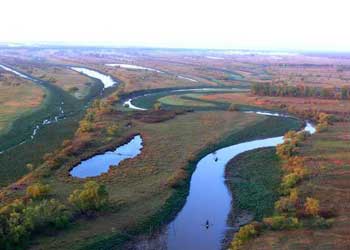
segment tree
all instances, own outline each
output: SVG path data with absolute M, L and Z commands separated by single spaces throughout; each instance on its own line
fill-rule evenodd
M 28 197 L 36 199 L 39 198 L 41 198 L 48 195 L 50 191 L 50 186 L 47 184 L 45 185 L 41 183 L 36 183 L 27 187 L 26 193 Z
M 307 197 L 306 201 L 304 205 L 305 210 L 306 214 L 314 216 L 317 216 L 319 213 L 319 201 L 317 199 L 313 198 Z
M 114 124 L 108 127 L 107 128 L 106 130 L 108 135 L 111 136 L 113 136 L 117 134 L 119 127 L 117 124 Z
M 349 90 L 347 86 L 342 86 L 341 91 L 341 99 L 348 99 L 349 95 Z
M 160 102 L 156 102 L 154 105 L 154 110 L 158 110 L 156 111 L 161 110 L 161 103 Z
M 108 205 L 108 193 L 105 186 L 97 183 L 98 182 L 92 181 L 87 181 L 89 182 L 85 183 L 83 189 L 78 189 L 73 191 L 73 192 L 69 197 L 69 202 L 73 204 L 81 213 L 86 213 L 96 211 L 98 211 L 104 208 Z

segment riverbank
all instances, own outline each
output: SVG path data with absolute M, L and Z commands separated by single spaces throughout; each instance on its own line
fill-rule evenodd
M 73 249 L 98 249 L 104 246 L 108 249 L 111 245 L 123 238 L 158 229 L 158 224 L 163 224 L 166 217 L 170 214 L 175 215 L 174 206 L 182 204 L 176 201 L 185 200 L 186 195 L 178 194 L 178 200 L 169 197 L 178 190 L 182 190 L 178 184 L 184 183 L 182 174 L 187 165 L 189 158 L 193 160 L 199 151 L 206 148 L 232 133 L 238 134 L 242 129 L 267 118 L 260 116 L 235 112 L 195 112 L 179 115 L 169 120 L 158 122 L 143 122 L 140 116 L 148 116 L 156 111 L 134 113 L 136 118 L 131 120 L 131 127 L 127 128 L 120 124 L 121 117 L 114 114 L 108 115 L 98 120 L 97 129 L 93 132 L 95 140 L 89 139 L 89 147 L 80 152 L 92 152 L 93 149 L 106 144 L 106 140 L 101 140 L 100 131 L 104 133 L 105 128 L 117 121 L 124 130 L 116 139 L 128 133 L 140 133 L 144 141 L 144 148 L 139 156 L 134 159 L 121 162 L 118 167 L 111 169 L 108 174 L 96 178 L 97 181 L 106 185 L 111 197 L 111 204 L 115 205 L 117 209 L 92 219 L 82 219 L 75 222 L 71 227 L 51 237 L 40 236 L 33 241 L 33 249 L 47 248 L 54 249 L 60 249 L 64 246 Z M 67 195 L 85 182 L 69 177 L 67 172 L 70 167 L 70 160 L 74 161 L 78 157 L 73 155 L 65 159 L 64 167 L 58 170 L 56 174 L 47 174 L 42 177 L 42 181 L 51 185 L 52 189 L 52 197 L 67 204 Z M 121 113 L 127 118 L 133 118 L 127 113 Z M 76 136 L 77 143 L 82 137 Z M 163 216 L 156 217 L 160 212 Z M 72 145 L 77 145 L 74 140 Z M 84 134 L 87 138 L 91 136 Z M 201 136 L 206 133 L 206 137 Z M 43 167 L 43 171 L 48 167 Z
M 350 204 L 349 190 L 350 192 L 350 157 L 349 153 L 350 148 L 349 143 L 349 122 L 337 122 L 329 126 L 327 130 L 313 135 L 300 145 L 299 152 L 299 156 L 304 157 L 305 161 L 305 170 L 309 172 L 309 177 L 299 183 L 296 187 L 298 190 L 298 199 L 303 202 L 308 197 L 313 197 L 319 201 L 319 210 L 321 215 L 332 220 L 331 227 L 320 224 L 313 225 L 305 221 L 303 226 L 297 229 L 291 230 L 268 230 L 264 231 L 258 236 L 248 241 L 242 248 L 243 250 L 260 249 L 264 250 L 273 249 L 291 249 L 296 250 L 313 249 L 318 250 L 325 249 L 340 250 L 349 249 L 350 243 L 349 233 L 350 223 L 350 207 L 346 204 Z
M 234 233 L 238 231 L 240 226 L 244 225 L 254 220 L 260 221 L 264 217 L 272 215 L 275 201 L 279 198 L 279 187 L 282 175 L 282 170 L 280 165 L 280 161 L 277 156 L 275 148 L 262 148 L 243 153 L 232 159 L 227 165 L 225 173 L 226 182 L 231 192 L 233 199 L 231 212 L 228 221 L 228 223 L 231 228 L 226 235 L 224 243 L 225 248 L 227 248 L 232 239 Z
M 195 158 L 190 161 L 185 169 L 186 171 L 186 178 L 175 184 L 174 192 L 167 200 L 161 209 L 141 224 L 131 230 L 124 233 L 105 238 L 102 238 L 90 244 L 85 245 L 80 249 L 123 249 L 124 242 L 128 241 L 137 235 L 146 234 L 150 237 L 159 230 L 176 216 L 177 212 L 180 211 L 184 204 L 188 195 L 191 176 L 196 166 L 198 161 L 206 155 L 220 148 L 246 141 L 274 136 L 282 134 L 290 129 L 298 129 L 302 126 L 302 122 L 292 118 L 269 117 L 249 127 L 231 134 L 218 142 L 204 149 L 197 154 Z M 274 127 L 273 131 L 267 132 L 262 132 L 270 129 L 273 123 Z
M 71 138 L 78 127 L 80 120 L 85 112 L 85 108 L 95 97 L 99 95 L 102 88 L 99 82 L 95 81 L 93 85 L 90 89 L 90 93 L 82 100 L 78 100 L 65 91 L 49 82 L 26 76 L 45 89 L 46 96 L 43 104 L 35 111 L 27 115 L 23 115 L 14 121 L 11 128 L 7 133 L 0 136 L 0 151 L 4 151 L 0 156 L 0 165 L 5 167 L 0 168 L 0 187 L 4 186 L 18 179 L 30 171 L 25 167 L 29 163 L 36 167 L 42 163 L 44 155 L 53 151 L 59 147 L 65 139 Z M 59 122 L 53 122 L 49 124 L 43 124 L 43 121 L 50 119 L 56 121 L 55 117 L 59 118 Z M 33 129 L 39 125 L 39 131 L 35 131 L 35 136 L 31 137 L 34 134 Z

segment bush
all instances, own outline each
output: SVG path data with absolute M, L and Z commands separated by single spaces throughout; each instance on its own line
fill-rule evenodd
M 296 204 L 298 200 L 298 192 L 296 188 L 292 189 L 291 190 L 289 196 L 285 197 L 281 197 L 275 204 L 275 209 L 279 212 L 288 212 L 286 213 L 295 212 L 296 210 Z
M 277 155 L 282 159 L 285 160 L 289 159 L 296 151 L 296 145 L 291 141 L 285 141 L 284 143 L 277 145 L 276 150 Z
M 160 102 L 156 102 L 154 105 L 154 110 L 158 111 L 161 110 L 162 106 Z
M 306 201 L 304 205 L 305 212 L 307 215 L 316 216 L 318 215 L 320 210 L 319 206 L 319 202 L 318 200 L 313 198 L 307 197 Z
M 294 187 L 301 179 L 301 178 L 302 177 L 295 173 L 290 173 L 290 174 L 283 176 L 281 186 L 281 193 L 284 194 L 288 194 L 290 193 L 290 189 Z
M 47 184 L 45 185 L 41 183 L 36 183 L 29 186 L 27 188 L 26 193 L 28 197 L 33 198 L 35 199 L 44 197 L 48 195 L 50 191 L 50 186 Z
M 98 182 L 92 181 L 87 181 L 89 182 L 85 183 L 83 189 L 79 189 L 74 191 L 73 192 L 69 197 L 69 202 L 73 204 L 81 213 L 88 213 L 90 212 L 102 210 L 104 208 L 108 205 L 108 193 L 105 186 L 97 183 Z
M 31 200 L 26 204 L 21 201 L 16 201 L 8 206 L 2 208 L 0 212 L 0 248 L 5 250 L 16 249 L 23 249 L 27 242 L 31 234 L 52 228 L 56 229 L 64 227 L 68 224 L 70 216 L 64 205 L 57 201 L 52 199 L 53 200 L 43 200 L 38 203 Z
M 327 131 L 328 127 L 328 124 L 326 123 L 319 123 L 316 127 L 316 131 L 320 133 L 323 132 Z
M 115 136 L 118 132 L 119 126 L 116 124 L 114 124 L 110 126 L 106 129 L 107 134 L 110 136 Z
M 254 225 L 250 224 L 249 224 L 240 228 L 240 229 L 236 234 L 231 244 L 229 249 L 232 250 L 238 250 L 249 240 L 258 234 L 258 231 Z
M 277 230 L 292 229 L 296 229 L 301 227 L 302 226 L 301 222 L 299 222 L 298 218 L 294 217 L 287 217 L 283 215 L 279 215 L 275 216 L 262 219 L 265 226 L 272 230 Z
M 333 222 L 333 219 L 326 219 L 319 216 L 314 217 L 311 221 L 310 226 L 312 228 L 316 228 L 325 229 L 330 228 Z

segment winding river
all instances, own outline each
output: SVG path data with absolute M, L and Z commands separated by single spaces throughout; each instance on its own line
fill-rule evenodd
M 90 69 L 81 67 L 71 67 L 71 69 L 88 76 L 101 81 L 104 86 L 104 88 L 108 88 L 113 86 L 117 83 L 112 77 Z M 61 106 L 57 106 L 57 113 L 55 116 L 47 118 L 42 121 L 34 126 L 31 134 L 29 138 L 31 140 L 33 140 L 42 126 L 46 126 L 50 124 L 58 122 L 66 118 L 65 113 L 63 107 L 64 102 L 61 102 Z M 41 85 L 43 82 L 42 80 L 32 77 L 27 74 L 22 73 L 6 65 L 0 64 L 0 68 L 7 71 L 12 73 L 24 79 L 29 80 L 36 83 Z M 4 150 L 0 152 L 0 154 L 12 149 L 16 148 L 16 147 L 25 143 L 29 140 L 27 139 L 18 144 Z
M 94 70 L 82 67 L 71 67 L 71 69 L 78 72 L 88 76 L 99 80 L 103 83 L 105 89 L 113 86 L 117 84 L 117 83 L 111 76 L 103 74 Z
M 162 232 L 154 238 L 141 243 L 136 244 L 135 249 L 157 249 L 180 250 L 220 250 L 226 233 L 229 228 L 227 221 L 232 205 L 232 196 L 225 182 L 225 167 L 230 160 L 240 154 L 247 151 L 267 147 L 274 147 L 283 142 L 283 136 L 254 140 L 225 147 L 207 155 L 198 162 L 195 170 L 191 178 L 189 194 L 187 198 L 184 206 L 172 222 L 170 222 Z M 248 111 L 248 113 L 255 113 L 259 115 L 288 117 L 286 115 L 261 111 Z M 307 122 L 304 130 L 312 134 L 316 131 L 314 127 L 311 123 Z M 135 108 L 142 109 L 140 106 Z M 208 222 L 209 226 L 205 226 Z

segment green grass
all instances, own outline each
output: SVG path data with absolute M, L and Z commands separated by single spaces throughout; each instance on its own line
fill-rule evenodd
M 42 161 L 42 157 L 47 153 L 51 152 L 60 146 L 64 140 L 72 137 L 85 110 L 85 107 L 99 92 L 101 88 L 100 84 L 95 83 L 91 89 L 89 95 L 83 100 L 78 100 L 60 88 L 47 82 L 41 82 L 47 93 L 46 99 L 41 108 L 27 115 L 22 116 L 13 123 L 11 130 L 7 133 L 0 136 L 0 151 L 9 149 L 0 155 L 0 187 L 5 186 L 29 172 L 25 164 L 30 163 L 38 166 Z M 65 112 L 66 119 L 60 121 L 46 126 L 41 126 L 33 140 L 30 139 L 30 135 L 32 134 L 34 127 L 45 119 L 57 115 L 59 106 L 62 106 Z M 17 145 L 25 140 L 28 141 L 21 145 Z M 63 100 L 64 104 L 60 104 Z
M 274 203 L 279 197 L 278 189 L 280 182 L 282 173 L 278 157 L 276 156 L 274 148 L 264 148 L 243 153 L 238 156 L 229 162 L 226 169 L 227 182 L 232 192 L 234 199 L 233 203 L 236 208 L 250 212 L 254 214 L 256 220 L 260 220 L 264 217 L 273 214 Z
M 154 214 L 140 224 L 130 230 L 109 235 L 102 235 L 89 240 L 86 244 L 80 245 L 78 249 L 101 250 L 112 250 L 123 249 L 123 244 L 134 236 L 144 233 L 148 234 L 159 228 L 172 220 L 180 210 L 184 204 L 188 195 L 191 176 L 199 160 L 208 154 L 218 149 L 231 145 L 251 140 L 281 135 L 291 129 L 299 129 L 303 123 L 298 120 L 290 118 L 268 117 L 265 119 L 261 120 L 253 125 L 240 130 L 236 130 L 216 143 L 210 145 L 199 152 L 194 159 L 189 162 L 186 168 L 188 175 L 186 179 L 181 181 L 173 193 L 167 200 L 163 206 Z
M 220 106 L 221 107 L 214 107 L 219 105 L 220 103 L 216 102 L 206 101 L 195 98 L 195 96 L 186 96 L 189 94 L 194 94 L 194 93 L 199 95 L 202 93 L 206 94 L 215 93 L 222 93 L 237 92 L 239 91 L 234 91 L 223 88 L 223 90 L 221 91 L 212 91 L 200 92 L 196 92 L 189 90 L 190 91 L 173 92 L 166 90 L 163 91 L 158 93 L 156 92 L 150 92 L 150 94 L 145 96 L 139 97 L 132 101 L 134 105 L 148 109 L 152 108 L 157 101 L 162 98 L 169 96 L 179 96 L 184 99 L 196 101 L 200 104 L 207 103 L 210 107 L 213 103 L 214 105 L 213 109 L 224 109 Z M 194 102 L 191 106 L 185 105 L 181 105 L 177 103 L 176 102 L 177 108 L 186 107 L 196 108 L 201 108 L 199 104 L 199 107 Z M 168 104 L 163 105 L 167 108 L 171 108 L 172 105 Z M 225 108 L 229 106 L 228 104 L 224 104 Z M 205 109 L 208 110 L 208 107 Z

